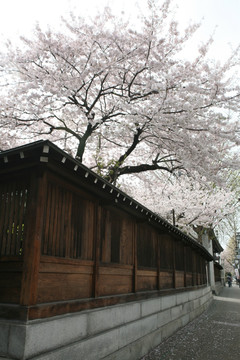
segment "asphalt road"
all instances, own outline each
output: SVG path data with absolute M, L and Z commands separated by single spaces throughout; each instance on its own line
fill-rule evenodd
M 208 309 L 203 314 L 170 337 L 162 342 L 161 344 L 148 354 L 141 358 L 141 360 L 216 360 L 240 360 L 240 289 L 236 284 L 229 288 L 225 286 L 220 295 L 214 296 L 214 300 Z

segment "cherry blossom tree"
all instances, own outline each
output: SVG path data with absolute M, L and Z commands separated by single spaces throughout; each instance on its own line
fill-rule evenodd
M 239 123 L 238 118 L 240 90 L 234 71 L 238 65 L 239 49 L 223 64 L 210 62 L 207 55 L 213 39 L 200 46 L 194 59 L 190 61 L 183 56 L 183 51 L 188 47 L 188 42 L 198 29 L 198 24 L 189 25 L 184 31 L 180 32 L 177 24 L 172 17 L 172 0 L 165 0 L 159 7 L 157 1 L 150 0 L 145 14 L 135 27 L 121 19 L 114 17 L 108 8 L 90 22 L 73 15 L 63 21 L 62 31 L 44 31 L 37 25 L 32 39 L 22 38 L 22 47 L 17 49 L 9 43 L 6 51 L 0 55 L 1 85 L 1 102 L 0 117 L 1 149 L 33 139 L 47 138 L 58 144 L 88 166 L 98 172 L 109 181 L 115 183 L 125 175 L 134 174 L 153 174 L 159 171 L 174 175 L 180 171 L 192 177 L 196 175 L 207 183 L 224 184 L 226 170 L 239 168 L 239 161 L 235 151 L 239 145 Z M 201 216 L 197 214 L 187 219 L 188 223 Z M 155 175 L 145 177 L 153 183 L 156 179 Z M 201 188 L 195 188 L 201 200 Z M 177 188 L 175 183 L 172 192 Z M 185 212 L 175 210 L 179 214 Z
M 148 207 L 166 219 L 174 225 L 179 227 L 186 232 L 191 231 L 191 228 L 207 228 L 218 229 L 222 227 L 222 222 L 224 222 L 226 228 L 226 221 L 236 215 L 237 210 L 239 206 L 236 200 L 235 192 L 231 191 L 230 187 L 220 188 L 212 184 L 207 184 L 200 181 L 202 180 L 192 179 L 184 173 L 177 175 L 166 175 L 156 172 L 153 175 L 145 174 L 134 178 L 134 180 L 128 177 L 123 177 L 121 183 L 122 188 Z

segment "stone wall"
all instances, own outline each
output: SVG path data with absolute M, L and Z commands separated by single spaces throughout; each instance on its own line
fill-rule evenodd
M 118 305 L 97 309 L 46 319 L 30 321 L 26 323 L 16 322 L 8 320 L 0 320 L 0 359 L 62 360 L 72 359 L 96 360 L 100 359 L 109 360 L 134 360 L 138 359 L 160 343 L 164 339 L 202 313 L 210 304 L 212 300 L 211 287 L 205 287 L 197 290 L 181 292 L 152 299 Z

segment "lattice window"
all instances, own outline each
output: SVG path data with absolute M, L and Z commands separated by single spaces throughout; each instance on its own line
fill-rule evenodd
M 28 198 L 28 186 L 22 183 L 12 183 L 14 182 L 6 184 L 0 184 L 0 255 L 4 256 L 15 255 L 22 255 L 23 251 L 25 231 L 26 226 L 25 225 L 27 204 Z

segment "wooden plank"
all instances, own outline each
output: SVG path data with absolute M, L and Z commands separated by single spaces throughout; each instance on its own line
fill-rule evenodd
M 60 264 L 66 264 L 80 266 L 84 266 L 84 265 L 88 266 L 92 266 L 94 262 L 93 261 L 93 260 L 72 259 L 70 258 L 54 257 L 46 256 L 42 255 L 40 259 L 41 263 Z
M 20 300 L 21 286 L 22 271 L 17 271 L 12 269 L 12 271 L 0 271 L 0 303 L 11 303 L 19 304 Z
M 192 272 L 190 273 L 191 272 L 187 272 L 186 275 L 186 287 L 188 287 L 192 286 L 193 279 L 192 278 Z
M 137 291 L 157 290 L 157 284 L 158 276 L 157 271 L 139 271 L 138 269 L 138 287 Z
M 139 276 L 149 277 L 153 277 L 157 276 L 157 270 L 143 269 L 138 269 L 137 274 Z
M 41 303 L 46 302 L 67 300 L 88 298 L 92 296 L 92 273 L 56 273 L 41 273 L 39 274 L 37 303 Z
M 99 274 L 102 275 L 113 275 L 111 276 L 118 275 L 128 275 L 132 275 L 132 271 L 133 267 L 128 265 L 128 266 L 115 267 L 111 267 L 109 266 L 105 267 L 105 266 L 101 264 L 99 267 Z
M 129 271 L 131 272 L 127 274 L 117 273 L 113 273 L 109 274 L 105 272 L 103 273 L 99 273 L 99 296 L 114 295 L 120 294 L 124 294 L 132 292 L 132 271 Z
M 18 261 L 17 259 L 12 261 L 3 261 L 1 258 L 0 261 L 0 273 L 17 272 L 21 272 L 23 268 L 23 261 Z
M 53 273 L 72 274 L 70 273 L 77 274 L 77 273 L 84 274 L 93 274 L 93 265 L 80 265 L 64 264 L 58 263 L 60 264 L 54 263 L 44 263 L 40 262 L 39 271 L 39 273 Z
M 174 288 L 173 279 L 173 271 L 163 271 L 162 268 L 160 272 L 161 282 L 161 289 L 169 289 Z
M 184 271 L 180 271 L 176 270 L 175 275 L 175 286 L 176 288 L 180 288 L 184 287 Z

